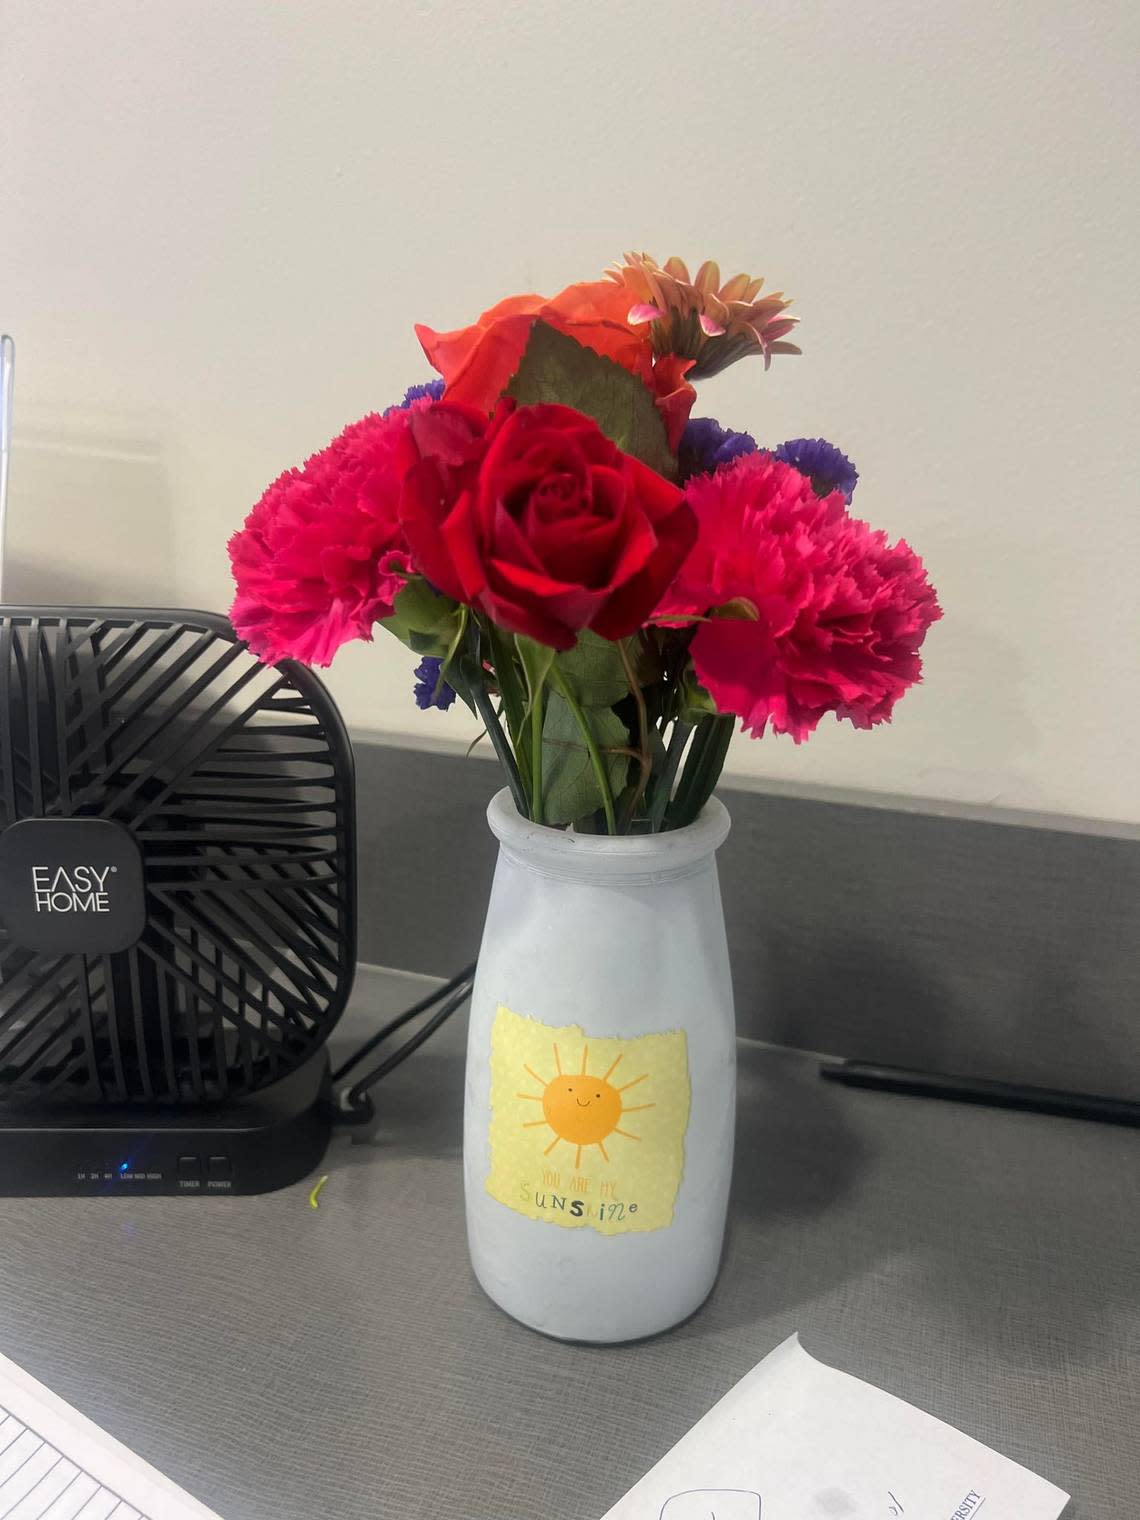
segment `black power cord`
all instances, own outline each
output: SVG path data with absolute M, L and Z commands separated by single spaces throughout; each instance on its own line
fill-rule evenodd
M 911 1095 L 1050 1114 L 1140 1128 L 1140 1101 L 1065 1090 L 1049 1089 L 982 1078 L 939 1074 L 854 1060 L 822 1063 L 820 1077 L 846 1085 Z
M 371 1088 L 409 1057 L 461 1007 L 471 995 L 475 970 L 474 961 L 445 983 L 394 1017 L 337 1068 L 331 1074 L 336 1089 L 354 1069 L 395 1033 L 421 1015 L 431 1011 L 431 1017 L 402 1044 L 361 1076 L 345 1091 L 337 1091 L 335 1103 L 335 1118 L 338 1123 L 349 1125 L 367 1124 L 375 1118 L 375 1106 L 369 1094 Z

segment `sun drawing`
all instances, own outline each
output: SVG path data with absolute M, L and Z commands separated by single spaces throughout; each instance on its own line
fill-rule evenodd
M 553 1051 L 556 1074 L 547 1081 L 528 1065 L 523 1068 L 542 1088 L 541 1094 L 519 1093 L 518 1098 L 542 1104 L 544 1117 L 524 1124 L 524 1128 L 549 1126 L 555 1136 L 543 1153 L 548 1156 L 562 1140 L 576 1147 L 575 1166 L 580 1166 L 583 1148 L 596 1144 L 605 1162 L 610 1160 L 603 1141 L 615 1134 L 633 1140 L 641 1139 L 618 1126 L 624 1115 L 656 1107 L 653 1102 L 626 1106 L 622 1094 L 647 1079 L 648 1072 L 620 1086 L 612 1084 L 610 1080 L 623 1057 L 620 1053 L 603 1077 L 588 1074 L 589 1045 L 583 1047 L 580 1071 L 576 1074 L 564 1073 L 558 1047 L 555 1043 Z

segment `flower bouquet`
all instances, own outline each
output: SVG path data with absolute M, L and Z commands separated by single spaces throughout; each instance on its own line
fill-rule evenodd
M 919 646 L 940 608 L 918 556 L 850 515 L 857 471 L 839 450 L 818 437 L 767 445 L 692 414 L 698 382 L 739 360 L 797 353 L 786 299 L 743 273 L 723 283 L 717 267 L 631 254 L 602 279 L 574 284 L 553 298 L 512 296 L 456 332 L 416 331 L 439 377 L 349 427 L 322 451 L 272 484 L 231 541 L 235 628 L 261 658 L 327 665 L 341 644 L 385 628 L 421 656 L 415 692 L 420 707 L 447 708 L 458 697 L 477 715 L 507 778 L 488 815 L 502 846 L 473 1000 L 466 1133 L 469 1238 L 480 1281 L 511 1313 L 553 1334 L 612 1341 L 662 1328 L 696 1308 L 715 1277 L 731 1160 L 732 1006 L 714 854 L 729 825 L 713 795 L 737 719 L 757 738 L 770 729 L 801 743 L 828 713 L 865 729 L 889 719 L 895 702 L 920 676 Z

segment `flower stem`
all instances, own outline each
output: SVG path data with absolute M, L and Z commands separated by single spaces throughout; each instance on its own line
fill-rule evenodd
M 582 737 L 590 759 L 602 798 L 608 833 L 615 836 L 617 830 L 613 799 L 606 768 L 596 741 L 583 710 L 574 697 L 557 663 L 551 666 L 551 681 L 569 708 Z
M 701 718 L 695 726 L 691 745 L 689 749 L 676 791 L 667 808 L 667 820 L 670 828 L 680 827 L 680 821 L 687 808 L 688 801 L 708 736 L 709 718 Z
M 639 729 L 639 749 L 637 753 L 640 769 L 639 780 L 623 813 L 623 831 L 628 829 L 647 790 L 651 774 L 652 762 L 649 745 L 649 726 L 647 708 L 643 692 L 628 653 L 625 641 L 619 640 L 617 644 L 631 694 L 637 709 Z
M 655 783 L 650 813 L 650 831 L 656 834 L 661 828 L 666 808 L 670 802 L 673 784 L 685 746 L 693 729 L 692 725 L 679 718 L 674 723 L 666 753 L 665 763 Z
M 535 823 L 543 823 L 543 748 L 542 735 L 544 711 L 544 695 L 543 688 L 540 684 L 532 694 L 530 701 L 530 728 L 532 811 L 532 818 Z
M 514 662 L 514 653 L 510 642 L 492 623 L 486 631 L 493 666 L 506 718 L 511 741 L 516 750 L 520 767 L 526 768 L 526 743 L 524 725 L 526 702 Z
M 517 809 L 522 817 L 530 817 L 530 804 L 511 747 L 503 731 L 487 690 L 481 650 L 479 629 L 472 622 L 469 632 L 470 654 L 469 659 L 470 669 L 464 671 L 474 705 L 506 774 L 508 783 Z
M 682 828 L 695 821 L 712 794 L 719 778 L 734 730 L 734 718 L 730 715 L 711 715 L 702 719 L 698 726 L 683 773 L 678 793 L 669 810 L 669 820 L 671 828 Z

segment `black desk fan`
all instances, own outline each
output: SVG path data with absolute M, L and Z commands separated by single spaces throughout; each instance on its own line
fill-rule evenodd
M 238 642 L 227 620 L 213 614 L 145 609 L 0 606 L 0 1194 L 251 1193 L 282 1186 L 309 1173 L 324 1154 L 333 1118 L 326 1040 L 348 1000 L 355 964 L 354 794 L 351 750 L 338 712 L 318 678 L 298 665 L 263 666 Z M 13 347 L 0 338 L 0 572 L 2 568 L 12 403 Z
M 208 613 L 0 606 L 0 1192 L 36 1194 L 119 1192 L 256 1192 L 284 1185 L 310 1172 L 324 1152 L 330 1125 L 327 1038 L 350 992 L 356 955 L 352 753 L 338 713 L 318 679 L 300 666 L 263 667 L 237 640 L 226 620 Z

